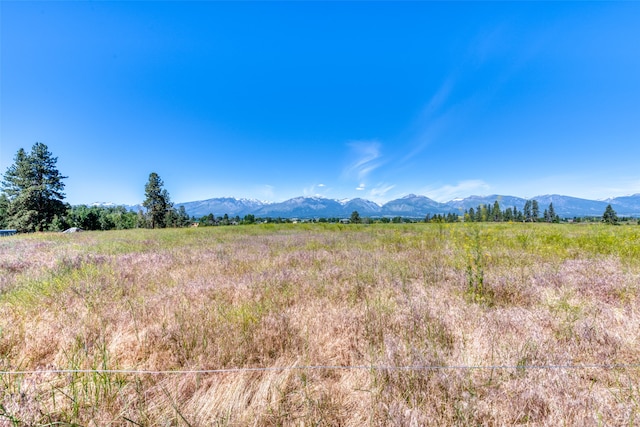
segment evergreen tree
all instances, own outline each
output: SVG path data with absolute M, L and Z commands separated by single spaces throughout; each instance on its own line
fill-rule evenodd
M 358 211 L 353 211 L 350 218 L 351 223 L 353 223 L 357 224 L 361 222 L 361 219 L 359 214 Z
M 9 200 L 6 196 L 4 193 L 0 194 L 0 229 L 3 229 L 7 227 L 8 223 L 8 218 Z
M 606 207 L 606 208 L 601 220 L 607 224 L 615 225 L 618 223 L 618 219 L 617 215 L 615 211 L 610 204 Z
M 535 222 L 538 220 L 539 216 L 539 205 L 537 201 L 538 200 L 533 199 L 531 204 L 532 208 L 532 221 Z
M 14 159 L 14 164 L 9 167 L 3 177 L 2 190 L 8 200 L 8 206 L 6 216 L 8 226 L 13 227 L 23 232 L 48 230 L 55 216 L 63 216 L 67 208 L 63 202 L 65 196 L 63 192 L 65 186 L 62 179 L 68 178 L 61 175 L 56 166 L 57 160 L 48 149 L 45 144 L 37 142 L 33 146 L 31 152 L 27 153 L 23 148 L 19 149 Z
M 504 213 L 503 219 L 508 222 L 513 220 L 514 218 L 513 212 L 512 208 L 507 208 Z
M 147 218 L 143 211 L 140 208 L 136 216 L 136 228 L 146 228 L 148 227 L 148 223 Z
M 179 220 L 177 211 L 172 207 L 168 207 L 166 212 L 165 215 L 164 221 L 165 227 L 179 227 Z
M 497 222 L 503 221 L 502 220 L 503 215 L 500 209 L 499 202 L 496 200 L 494 203 L 491 216 L 492 216 L 492 221 Z
M 52 221 L 49 226 L 48 230 L 51 231 L 62 231 L 68 228 L 69 228 L 69 225 L 66 221 L 65 217 L 63 216 L 54 215 Z
M 548 222 L 559 223 L 560 219 L 559 215 L 557 215 L 553 206 L 553 203 L 550 203 L 548 209 L 549 210 L 544 212 L 548 212 Z
M 179 224 L 180 227 L 185 227 L 189 226 L 191 222 L 190 218 L 187 213 L 185 208 L 182 204 L 177 211 L 177 212 Z
M 210 226 L 216 225 L 216 221 L 215 217 L 212 213 L 208 213 L 210 214 L 204 216 L 200 219 L 200 223 L 201 225 Z
M 168 192 L 162 188 L 164 184 L 156 172 L 152 172 L 149 176 L 149 180 L 145 186 L 145 200 L 142 205 L 147 209 L 147 215 L 149 219 L 150 228 L 164 228 L 167 224 L 167 214 L 172 208 Z
M 491 212 L 491 206 L 487 204 L 483 204 L 482 206 L 481 204 L 481 214 L 482 222 L 486 222 L 490 220 Z
M 528 200 L 525 202 L 524 209 L 524 217 L 525 221 L 532 221 L 532 204 L 530 200 Z
M 255 215 L 251 214 L 248 214 L 244 216 L 242 222 L 244 224 L 254 224 L 256 219 L 255 220 Z
M 477 222 L 482 222 L 483 220 L 482 209 L 482 205 L 479 205 L 476 210 L 475 215 L 475 217 L 474 221 Z

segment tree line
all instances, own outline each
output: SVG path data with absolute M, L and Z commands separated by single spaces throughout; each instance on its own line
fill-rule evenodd
M 105 230 L 139 228 L 185 227 L 195 223 L 205 226 L 216 225 L 249 224 L 269 222 L 293 222 L 289 219 L 275 218 L 260 219 L 250 214 L 241 219 L 238 215 L 231 219 L 227 214 L 217 219 L 212 213 L 199 218 L 189 217 L 183 205 L 176 209 L 158 173 L 152 172 L 145 186 L 144 210 L 131 211 L 122 206 L 112 207 L 89 206 L 85 205 L 72 206 L 64 202 L 64 177 L 57 169 L 57 160 L 44 143 L 36 142 L 29 153 L 22 148 L 16 153 L 13 164 L 9 166 L 3 177 L 0 195 L 0 229 L 11 228 L 20 232 L 59 231 L 72 227 L 77 227 L 88 230 Z M 468 222 L 541 222 L 556 223 L 561 221 L 551 202 L 541 215 L 539 204 L 536 200 L 528 200 L 521 211 L 515 206 L 502 210 L 498 201 L 465 210 L 462 216 L 453 213 L 428 215 L 421 221 L 438 223 L 463 221 Z M 350 223 L 395 223 L 418 222 L 414 219 L 401 217 L 385 218 L 362 218 L 355 210 L 349 219 Z M 600 221 L 609 224 L 618 224 L 619 220 L 612 206 L 608 205 Z M 319 218 L 317 222 L 345 222 L 340 218 Z
M 16 154 L 13 163 L 3 175 L 0 197 L 0 228 L 11 228 L 20 232 L 59 231 L 72 227 L 76 227 L 88 230 L 110 230 L 115 229 L 181 227 L 189 225 L 191 220 L 183 207 L 175 209 L 160 177 L 154 171 L 150 174 L 148 182 L 145 187 L 144 211 L 132 212 L 122 206 L 112 207 L 86 206 L 87 205 L 72 206 L 64 202 L 65 177 L 57 169 L 57 160 L 44 143 L 36 142 L 29 153 L 21 147 Z
M 552 203 L 546 208 L 541 216 L 538 200 L 527 200 L 522 210 L 519 210 L 516 206 L 507 208 L 502 210 L 497 199 L 492 205 L 488 204 L 481 204 L 476 209 L 472 208 L 464 211 L 464 222 L 537 222 L 560 223 L 560 216 L 556 213 Z
M 74 206 L 69 206 L 64 215 L 55 217 L 49 228 L 50 231 L 61 231 L 72 227 L 76 227 L 86 230 L 99 230 L 103 231 L 139 228 L 153 228 L 149 217 L 143 210 L 133 211 L 128 209 L 124 206 L 97 206 L 78 205 Z M 167 212 L 167 216 L 164 227 L 183 227 L 191 225 L 191 219 L 183 209 L 172 210 Z M 155 223 L 156 228 L 159 228 L 159 224 Z

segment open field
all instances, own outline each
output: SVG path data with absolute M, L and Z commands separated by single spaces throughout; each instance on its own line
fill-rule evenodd
M 324 425 L 640 425 L 640 226 L 517 224 L 424 224 L 356 226 L 301 224 L 204 228 L 27 235 L 0 238 L 0 371 L 39 371 L 35 373 L 0 374 L 0 426 L 59 425 Z M 131 370 L 162 371 L 276 367 L 281 369 L 205 373 L 45 372 L 49 370 Z M 353 368 L 307 368 L 320 366 Z

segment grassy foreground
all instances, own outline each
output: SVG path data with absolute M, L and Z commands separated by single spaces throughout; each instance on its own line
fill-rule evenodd
M 15 236 L 0 239 L 0 371 L 39 371 L 34 373 L 0 374 L 0 426 L 55 425 L 346 425 L 640 425 L 640 227 L 608 227 L 600 225 L 499 224 L 321 225 L 297 224 L 166 230 L 144 230 Z M 49 373 L 49 369 L 198 370 L 291 366 L 295 369 L 209 373 Z M 384 367 L 445 366 L 449 369 L 380 369 Z M 355 369 L 308 369 L 304 366 L 359 366 Z M 461 366 L 503 366 L 495 369 L 465 369 Z M 565 365 L 592 365 L 578 369 Z M 601 367 L 612 364 L 636 366 Z

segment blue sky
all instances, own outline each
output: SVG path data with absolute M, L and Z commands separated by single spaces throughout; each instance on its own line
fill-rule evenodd
M 226 196 L 278 201 L 301 195 L 341 198 L 363 197 L 381 203 L 413 192 L 441 201 L 472 195 L 504 194 L 525 197 L 557 193 L 586 198 L 601 198 L 640 193 L 640 2 L 232 2 L 74 1 L 58 2 L 0 1 L 0 172 L 5 173 L 19 147 L 29 148 L 37 141 L 48 145 L 66 179 L 67 201 L 73 204 L 99 202 L 140 203 L 149 172 L 158 172 L 175 203 Z

